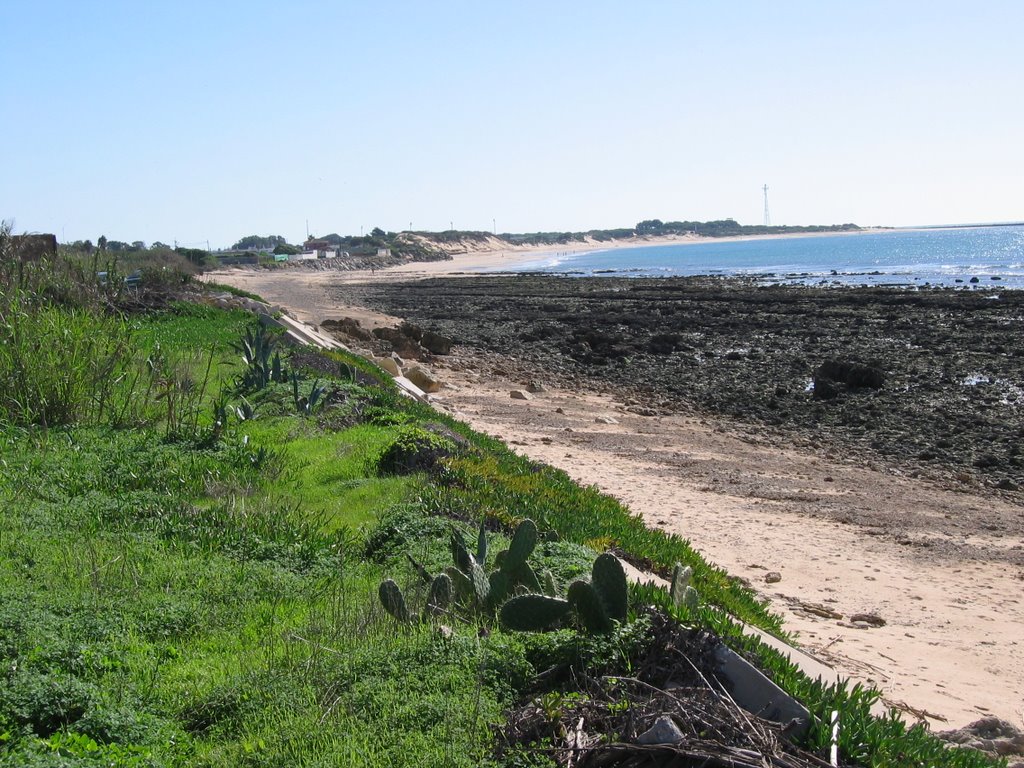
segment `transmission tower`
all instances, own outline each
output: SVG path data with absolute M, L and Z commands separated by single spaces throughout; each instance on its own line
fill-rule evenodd
M 766 184 L 763 186 L 764 202 L 764 226 L 771 226 L 771 222 L 769 210 L 768 199 L 768 187 Z

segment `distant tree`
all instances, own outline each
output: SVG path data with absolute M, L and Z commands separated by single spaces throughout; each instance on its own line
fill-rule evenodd
M 202 266 L 207 259 L 208 255 L 206 251 L 199 249 L 179 247 L 174 249 L 176 253 L 180 254 L 185 257 L 196 266 Z
M 150 250 L 154 251 L 159 250 L 171 250 L 170 246 L 160 241 L 155 241 L 150 245 Z
M 232 246 L 232 250 L 271 250 L 278 245 L 288 244 L 286 240 L 283 236 L 273 235 L 267 236 L 251 235 L 242 238 Z
M 385 238 L 387 233 L 383 230 L 378 227 L 376 227 L 371 230 L 370 236 L 374 238 Z
M 661 233 L 664 227 L 664 223 L 660 220 L 654 219 L 652 220 L 646 220 L 639 222 L 636 226 L 636 230 L 637 234 L 656 234 Z
M 145 242 L 140 240 L 141 241 L 133 241 L 131 245 L 132 250 L 138 251 L 142 250 L 146 250 L 146 246 Z
M 295 255 L 300 253 L 301 251 L 299 247 L 283 243 L 285 244 L 279 244 L 273 248 L 273 253 L 276 255 Z
M 97 244 L 98 242 L 98 247 L 100 251 L 104 251 L 107 249 L 107 245 L 108 241 L 105 235 L 101 235 L 98 239 Z
M 106 243 L 106 250 L 117 253 L 120 252 L 127 252 L 131 250 L 130 246 L 127 242 L 112 240 L 108 240 Z

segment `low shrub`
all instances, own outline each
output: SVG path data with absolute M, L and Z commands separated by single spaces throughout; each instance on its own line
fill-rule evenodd
M 374 462 L 377 475 L 406 475 L 433 469 L 443 459 L 452 456 L 456 450 L 456 445 L 453 440 L 423 427 L 410 425 L 398 429 L 392 442 L 384 448 Z

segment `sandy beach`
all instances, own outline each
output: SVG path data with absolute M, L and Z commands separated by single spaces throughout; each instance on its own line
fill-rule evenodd
M 770 430 L 694 412 L 640 414 L 637 402 L 602 382 L 563 385 L 536 363 L 482 349 L 456 346 L 452 354 L 429 361 L 445 385 L 434 401 L 477 429 L 501 437 L 517 451 L 560 468 L 618 498 L 651 524 L 688 537 L 707 559 L 743 579 L 772 603 L 805 648 L 853 680 L 871 682 L 882 691 L 886 702 L 942 731 L 993 714 L 1020 727 L 1024 721 L 1024 568 L 1019 564 L 1023 513 L 1018 496 L 993 494 L 977 484 L 955 487 L 846 454 L 832 446 L 793 445 Z M 550 248 L 455 255 L 452 261 L 417 263 L 375 272 L 228 269 L 208 274 L 206 278 L 255 292 L 309 323 L 354 316 L 366 327 L 397 324 L 401 319 L 362 305 L 347 288 L 514 266 Z M 531 381 L 544 381 L 545 389 L 529 401 L 510 400 L 509 392 Z M 968 530 L 955 522 L 995 520 Z M 970 548 L 970 557 L 957 557 L 960 545 Z M 909 534 L 902 521 L 912 517 L 916 523 Z M 780 581 L 765 582 L 769 571 L 780 574 Z
M 515 270 L 523 265 L 547 258 L 597 251 L 668 245 L 683 245 L 780 239 L 798 239 L 834 236 L 855 236 L 887 231 L 875 228 L 864 228 L 859 230 L 847 231 L 734 236 L 710 238 L 691 234 L 681 235 L 642 235 L 605 241 L 588 238 L 584 241 L 555 245 L 523 245 L 511 247 L 504 241 L 494 238 L 483 243 L 475 242 L 472 250 L 463 252 L 455 248 L 450 251 L 452 261 L 413 262 L 387 269 L 388 274 L 409 278 L 507 270 Z

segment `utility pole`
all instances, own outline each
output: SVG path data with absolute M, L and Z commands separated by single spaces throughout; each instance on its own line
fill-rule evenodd
M 763 186 L 764 202 L 764 226 L 771 226 L 771 222 L 769 210 L 768 199 L 768 187 L 766 184 Z

